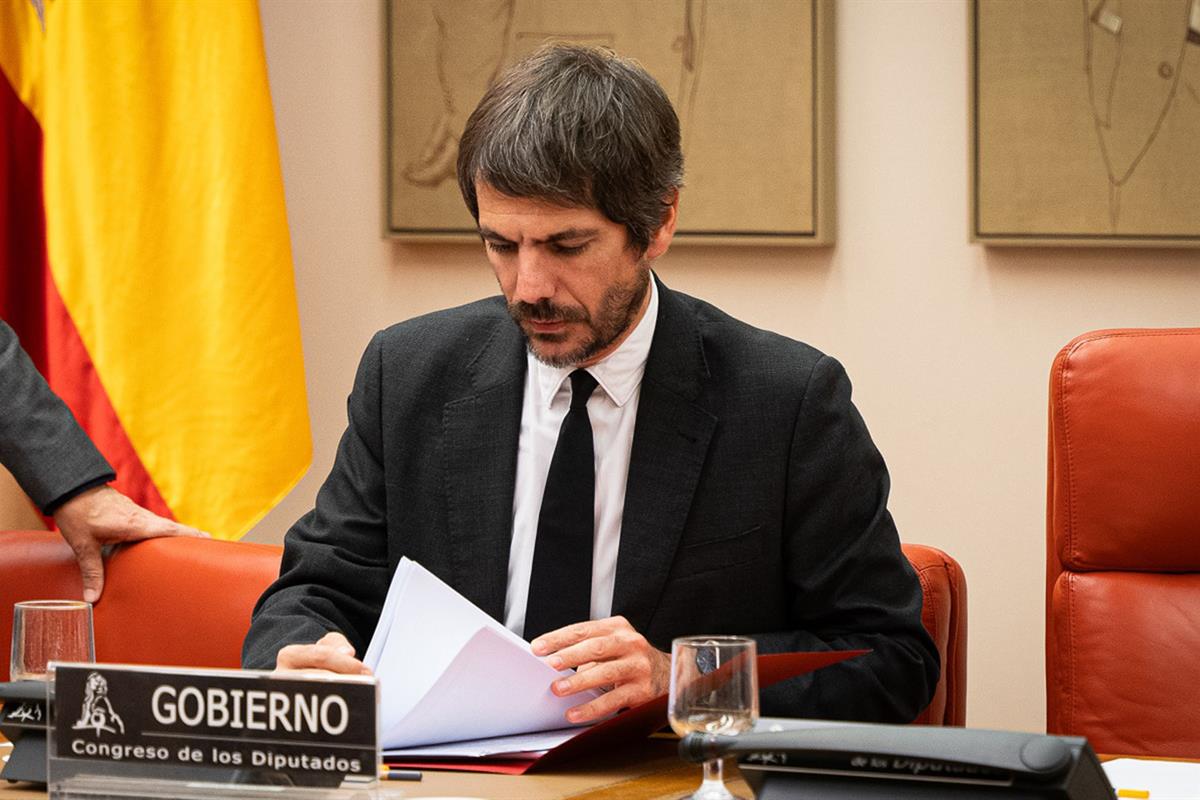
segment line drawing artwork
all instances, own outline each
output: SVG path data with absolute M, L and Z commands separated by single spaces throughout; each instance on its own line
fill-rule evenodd
M 1121 193 L 1159 137 L 1168 116 L 1178 101 L 1200 106 L 1200 91 L 1182 76 L 1186 58 L 1200 58 L 1200 0 L 1178 0 L 1178 16 L 1161 14 L 1161 6 L 1136 0 L 1081 0 L 1084 19 L 1084 65 L 1093 124 L 1109 183 L 1109 223 L 1114 233 L 1119 227 L 1121 212 Z
M 620 49 L 618 30 L 572 31 L 569 26 L 522 29 L 519 19 L 540 17 L 530 12 L 552 7 L 538 0 L 441 0 L 431 5 L 436 34 L 432 51 L 440 91 L 441 107 L 419 152 L 405 163 L 400 173 L 406 183 L 428 189 L 438 188 L 443 182 L 454 180 L 459 138 L 469 113 L 502 68 L 529 53 L 546 40 L 569 41 Z M 691 113 L 696 104 L 703 58 L 707 0 L 673 0 L 680 10 L 668 14 L 678 20 L 679 32 L 671 41 L 672 61 L 678 58 L 679 80 L 663 82 L 676 88 L 671 99 L 680 118 L 685 156 L 691 124 Z M 622 51 L 622 55 L 645 58 L 643 54 Z
M 834 212 L 832 187 L 820 178 L 832 170 L 831 137 L 824 121 L 832 114 L 832 0 L 418 0 L 388 0 L 387 44 L 385 214 L 388 235 L 406 238 L 470 237 L 476 227 L 459 194 L 456 171 L 461 133 L 470 114 L 487 89 L 509 67 L 549 41 L 572 42 L 608 48 L 639 63 L 658 81 L 677 113 L 689 187 L 680 234 L 700 240 L 795 237 L 796 243 L 827 244 Z M 1076 68 L 1079 37 L 1070 35 L 1070 50 L 1055 42 L 1079 88 L 1084 81 Z M 1070 34 L 1076 34 L 1077 0 L 1064 5 Z M 1098 183 L 1101 178 L 1098 159 L 1084 165 Z M 1091 147 L 1091 125 L 1081 131 Z M 817 214 L 818 200 L 829 212 Z
M 686 160 L 688 150 L 689 132 L 693 130 L 692 115 L 696 103 L 704 51 L 707 0 L 686 0 L 684 11 L 684 32 L 680 45 L 682 60 L 682 68 L 678 92 L 674 100 L 681 124 L 682 149 Z
M 437 31 L 434 57 L 441 94 L 442 106 L 426 141 L 419 154 L 405 165 L 401 174 L 408 182 L 418 186 L 435 187 L 454 176 L 460 135 L 470 111 L 497 74 L 505 59 L 515 0 L 452 0 L 433 4 L 432 12 Z

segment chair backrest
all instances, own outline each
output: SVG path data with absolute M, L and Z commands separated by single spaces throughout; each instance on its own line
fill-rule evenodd
M 937 548 L 918 544 L 903 544 L 903 550 L 917 573 L 923 592 L 922 622 L 937 646 L 941 660 L 942 670 L 934 695 L 929 705 L 916 720 L 916 724 L 964 726 L 966 717 L 967 590 L 964 572 L 955 560 Z
M 251 610 L 264 589 L 278 574 L 282 548 L 258 544 L 182 538 L 152 540 L 118 548 L 106 561 L 105 589 L 94 611 L 96 654 L 99 661 L 206 667 L 239 667 L 242 642 L 249 626 Z M 74 556 L 57 533 L 35 532 L 0 532 L 0 563 L 3 574 L 0 590 L 0 679 L 8 680 L 13 602 L 31 599 L 80 599 L 83 591 Z
M 1098 331 L 1075 338 L 1058 353 L 1051 372 L 1047 518 L 1047 621 L 1046 638 L 1047 728 L 1050 733 L 1087 736 L 1096 752 L 1200 758 L 1200 726 L 1195 723 L 1200 703 L 1200 329 L 1127 329 Z
M 186 666 L 237 667 L 252 608 L 263 590 L 278 575 L 281 547 L 197 539 L 156 539 L 120 548 L 107 559 L 105 590 L 94 611 L 97 660 L 101 661 Z M 915 722 L 923 724 L 962 726 L 965 722 L 966 658 L 966 586 L 961 567 L 944 552 L 926 545 L 906 544 L 902 547 L 919 577 L 924 597 L 922 620 L 939 649 L 943 669 L 932 702 Z M 79 599 L 83 591 L 72 552 L 56 533 L 38 532 L 0 532 L 0 561 L 6 578 L 0 584 L 0 679 L 8 680 L 13 602 L 29 599 Z

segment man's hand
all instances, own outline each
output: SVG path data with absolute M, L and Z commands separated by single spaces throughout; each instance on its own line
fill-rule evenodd
M 355 657 L 355 650 L 344 635 L 331 631 L 314 644 L 302 645 L 298 644 L 285 646 L 277 653 L 276 671 L 315 673 L 313 672 L 358 675 L 371 675 L 371 670 Z
M 61 534 L 74 552 L 82 575 L 84 601 L 93 602 L 99 599 L 104 583 L 104 569 L 101 547 L 109 543 L 134 541 L 163 536 L 208 537 L 206 533 L 161 517 L 141 507 L 110 486 L 100 486 L 81 493 L 60 506 L 53 516 Z
M 599 689 L 606 693 L 593 700 L 570 709 L 566 716 L 571 723 L 592 721 L 624 708 L 635 706 L 667 692 L 670 668 L 670 656 L 653 648 L 641 634 L 636 631 L 624 617 L 617 616 L 571 625 L 545 634 L 531 642 L 533 654 L 543 657 L 553 669 L 577 668 L 576 675 L 555 681 L 551 688 L 555 695 L 565 696 L 589 689 Z

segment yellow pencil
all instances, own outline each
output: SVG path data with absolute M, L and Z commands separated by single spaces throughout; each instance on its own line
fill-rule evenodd
M 1141 798 L 1143 799 L 1150 798 L 1150 793 L 1148 790 L 1120 788 L 1116 792 L 1116 798 Z

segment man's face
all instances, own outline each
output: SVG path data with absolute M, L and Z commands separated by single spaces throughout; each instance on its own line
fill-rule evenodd
M 552 366 L 587 366 L 612 353 L 639 321 L 648 303 L 649 260 L 665 252 L 674 229 L 674 210 L 643 255 L 629 248 L 626 227 L 609 220 L 595 209 L 557 206 L 538 199 L 508 197 L 481 182 L 477 186 L 479 229 L 510 314 L 522 330 L 535 357 Z

